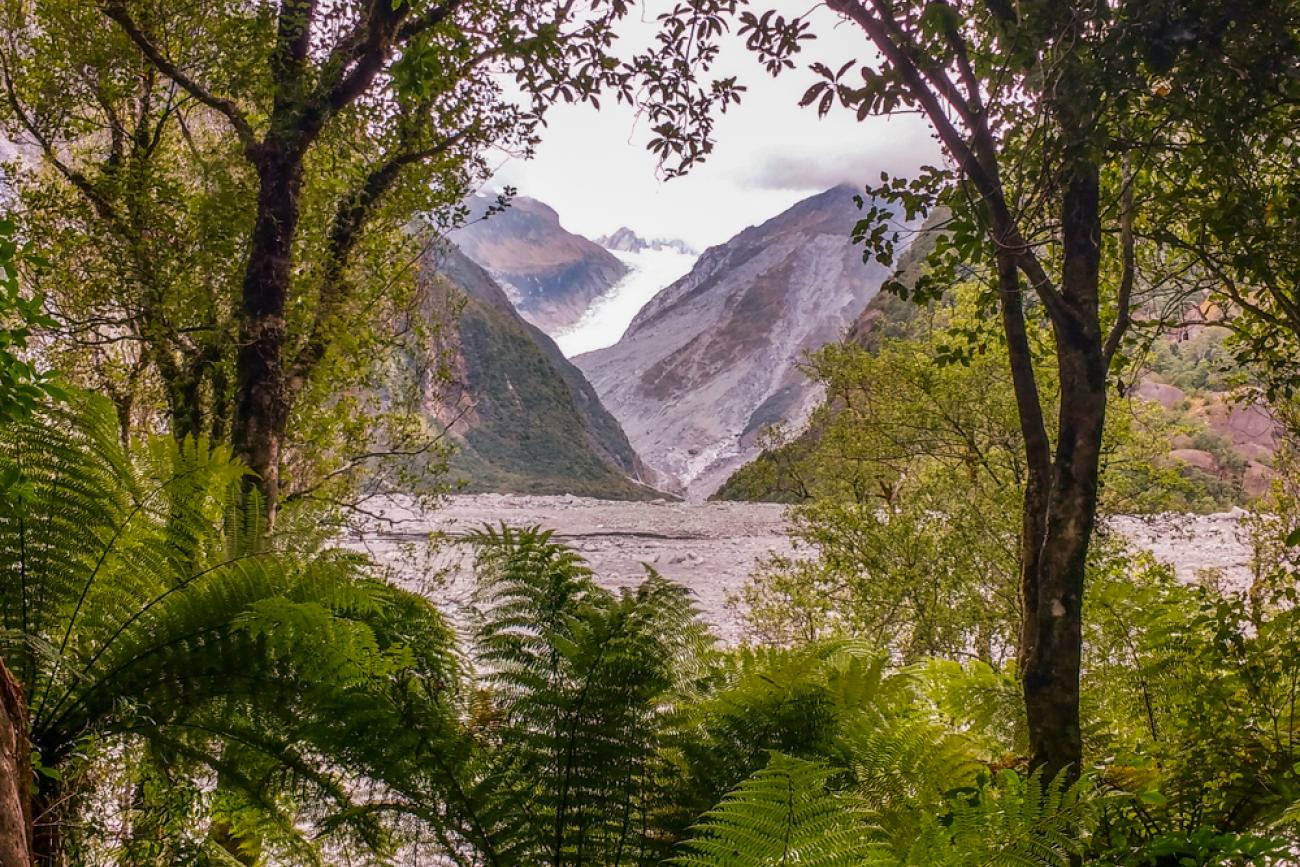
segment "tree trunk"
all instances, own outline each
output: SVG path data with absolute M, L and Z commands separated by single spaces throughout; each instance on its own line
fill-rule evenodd
M 1004 229 L 998 235 L 996 261 L 1003 326 L 1007 341 L 1011 377 L 1026 457 L 1026 471 L 1019 554 L 1021 603 L 1021 619 L 1018 647 L 1019 671 L 1024 672 L 1036 641 L 1036 619 L 1028 613 L 1037 609 L 1039 565 L 1046 530 L 1047 498 L 1051 483 L 1051 455 L 1024 317 L 1022 289 L 1017 265 Z
M 32 847 L 31 794 L 32 774 L 26 717 L 26 709 L 21 687 L 0 659 L 0 867 L 32 867 Z
M 1042 770 L 1047 779 L 1064 772 L 1071 783 L 1081 772 L 1082 748 L 1079 712 L 1084 581 L 1087 555 L 1096 515 L 1101 445 L 1106 409 L 1106 371 L 1098 303 L 1100 247 L 1099 177 L 1096 165 L 1082 165 L 1068 182 L 1063 205 L 1063 268 L 1059 307 L 1051 314 L 1060 379 L 1059 431 L 1049 490 L 1034 506 L 1041 511 L 1042 544 L 1036 555 L 1036 581 L 1027 581 L 1026 608 L 1022 637 L 1023 683 L 1033 767 Z M 1026 527 L 1030 524 L 1030 498 L 1026 497 Z M 1027 552 L 1026 564 L 1034 564 L 1035 552 Z
M 283 355 L 286 336 L 285 309 L 291 278 L 293 243 L 299 215 L 299 195 L 304 174 L 300 155 L 283 143 L 267 143 L 258 159 L 259 189 L 258 206 L 249 259 L 244 277 L 239 349 L 236 360 L 237 383 L 232 438 L 236 452 L 256 474 L 255 483 L 264 498 L 268 523 L 273 523 L 279 500 L 279 464 L 289 411 Z

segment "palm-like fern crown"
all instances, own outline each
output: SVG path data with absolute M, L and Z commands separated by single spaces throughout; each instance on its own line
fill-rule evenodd
M 478 537 L 480 582 L 476 602 L 480 618 L 472 643 L 480 680 L 490 695 L 481 727 L 483 752 L 474 779 L 479 845 L 488 849 L 491 862 L 529 864 L 627 864 L 652 862 L 665 844 L 651 830 L 664 798 L 664 778 L 660 766 L 661 745 L 673 712 L 672 694 L 707 642 L 686 591 L 651 572 L 637 589 L 616 595 L 597 587 L 582 560 L 541 531 L 486 528 Z
M 69 406 L 49 409 L 0 434 L 0 473 L 16 481 L 0 516 L 0 652 L 23 683 L 30 710 L 31 737 L 43 765 L 65 771 L 79 744 L 91 737 L 103 748 L 147 744 L 147 752 L 175 772 L 216 774 L 246 814 L 277 827 L 286 841 L 299 838 L 300 806 L 312 802 L 315 821 L 327 824 L 331 815 L 356 815 L 355 781 L 390 765 L 398 714 L 418 700 L 421 714 L 436 717 L 457 678 L 450 633 L 429 604 L 366 577 L 362 559 L 297 535 L 268 538 L 256 507 L 245 506 L 239 485 L 244 472 L 225 449 L 200 441 L 179 445 L 159 439 L 133 465 L 118 443 L 113 412 L 105 402 L 80 396 Z M 377 842 L 378 826 L 367 816 L 339 827 Z M 291 780 L 306 797 L 286 798 L 284 785 Z

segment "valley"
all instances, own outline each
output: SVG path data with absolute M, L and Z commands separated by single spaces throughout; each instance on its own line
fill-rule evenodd
M 1300 0 L 1099 2 L 885 0 L 791 3 L 429 0 L 258 2 L 9 0 L 0 58 L 0 867 L 1300 867 L 1300 98 Z
M 571 231 L 560 213 L 542 201 L 519 195 L 504 209 L 482 194 L 468 201 L 471 222 L 447 236 L 448 253 L 428 265 L 469 300 L 446 346 L 454 353 L 450 389 L 426 388 L 425 405 L 457 442 L 451 481 L 467 493 L 574 494 L 616 500 L 665 498 L 795 501 L 798 493 L 764 481 L 772 465 L 814 446 L 835 408 L 825 400 L 825 384 L 809 368 L 810 355 L 829 345 L 859 346 L 874 354 L 887 341 L 925 342 L 945 328 L 934 305 L 918 305 L 879 290 L 891 276 L 915 285 L 939 234 L 917 224 L 894 222 L 896 257 L 889 265 L 863 259 L 863 247 L 845 242 L 860 214 L 851 186 L 841 185 L 811 195 L 698 254 L 679 239 L 645 239 L 626 226 L 593 239 Z M 1150 438 L 1149 456 L 1180 481 L 1128 510 L 1209 512 L 1247 503 L 1269 491 L 1281 428 L 1244 385 L 1225 343 L 1226 330 L 1200 324 L 1203 312 L 1193 306 L 1123 374 L 1135 436 Z

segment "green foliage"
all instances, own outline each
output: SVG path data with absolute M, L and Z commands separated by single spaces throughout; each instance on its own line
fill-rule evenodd
M 1297 642 L 1293 568 L 1284 559 L 1263 567 L 1254 585 L 1246 591 L 1178 584 L 1169 570 L 1144 558 L 1123 558 L 1095 574 L 1088 604 L 1095 615 L 1087 639 L 1085 710 L 1091 726 L 1085 735 L 1106 782 L 1129 795 L 1112 806 L 1099 839 L 1109 859 L 1128 866 L 1184 863 L 1237 865 L 1283 863 L 1297 836 L 1296 803 L 1300 796 L 1293 704 Z
M 476 539 L 479 550 L 476 624 L 470 649 L 478 674 L 478 693 L 455 784 L 458 794 L 449 806 L 451 832 L 461 841 L 456 858 L 463 863 L 553 864 L 641 864 L 656 861 L 665 844 L 653 831 L 666 804 L 666 776 L 661 753 L 676 716 L 676 696 L 706 643 L 685 590 L 651 573 L 637 589 L 616 595 L 597 587 L 581 560 L 542 532 L 485 529 Z M 427 776 L 429 786 L 444 785 Z
M 950 865 L 963 867 L 990 864 L 1002 864 L 1029 867 L 1033 865 L 1070 865 L 1085 851 L 1089 835 L 1097 820 L 1100 804 L 1085 778 L 1066 788 L 1059 779 L 1045 784 L 1036 776 L 1023 777 L 1010 769 L 999 772 L 992 781 L 970 792 L 956 794 L 950 802 L 950 813 L 931 820 L 907 849 L 905 858 L 896 863 L 911 865 Z
M 19 281 L 19 265 L 25 261 L 29 264 L 40 264 L 30 253 L 20 246 L 15 235 L 15 221 L 9 216 L 0 216 L 0 424 L 7 424 L 32 413 L 43 399 L 60 393 L 48 374 L 23 357 L 24 349 L 34 329 L 50 327 L 54 321 L 45 313 L 41 297 L 23 294 Z M 0 492 L 5 488 L 4 480 L 0 478 Z
M 917 809 L 904 826 L 872 809 L 871 794 L 835 785 L 835 769 L 774 753 L 769 764 L 742 783 L 704 816 L 675 863 L 695 867 L 742 867 L 794 863 L 832 867 L 850 865 L 975 867 L 979 865 L 1069 865 L 1086 847 L 1088 834 L 1095 824 L 1101 802 L 1090 791 L 1086 780 L 1067 788 L 1056 782 L 1042 787 L 1037 777 L 1024 778 L 1009 769 L 965 787 L 954 783 L 936 814 Z M 937 784 L 942 777 L 925 779 Z
M 1210 327 L 1195 330 L 1189 336 L 1157 339 L 1154 343 L 1146 363 L 1154 373 L 1164 381 L 1191 394 L 1202 392 L 1226 392 L 1245 383 L 1246 371 L 1233 356 L 1226 344 L 1230 332 L 1225 328 Z
M 775 558 L 767 562 L 743 596 L 751 626 L 768 641 L 805 640 L 843 630 L 851 634 L 889 634 L 889 646 L 907 659 L 973 649 L 989 661 L 1000 662 L 1018 614 L 1018 513 L 1023 474 L 1016 415 L 1003 360 L 993 351 L 977 357 L 968 365 L 935 364 L 935 347 L 945 338 L 938 334 L 926 339 L 881 341 L 875 353 L 847 343 L 828 346 L 810 359 L 810 371 L 826 386 L 827 400 L 813 423 L 817 436 L 799 457 L 796 471 L 811 499 L 790 511 L 793 536 L 816 555 Z
M 808 552 L 766 560 L 740 597 L 753 633 L 771 642 L 805 641 L 839 632 L 890 636 L 889 646 L 906 659 L 969 653 L 998 666 L 1014 646 L 1019 619 L 1019 516 L 1025 478 L 1020 426 L 1005 353 L 994 337 L 981 337 L 968 286 L 911 323 L 906 338 L 874 338 L 872 351 L 851 343 L 829 345 L 808 359 L 808 372 L 826 387 L 826 402 L 815 414 L 808 433 L 769 453 L 730 482 L 733 491 L 748 485 L 785 484 L 795 503 L 789 514 L 793 537 Z M 1107 420 L 1100 506 L 1108 513 L 1213 510 L 1239 501 L 1242 461 L 1189 417 L 1137 399 L 1115 399 Z M 1221 457 L 1226 479 L 1177 465 L 1167 456 L 1173 437 L 1191 434 Z M 1056 388 L 1046 369 L 1038 377 L 1045 400 Z M 1030 335 L 1041 350 L 1051 340 L 1040 328 Z
M 887 674 L 884 657 L 865 645 L 843 639 L 808 644 L 789 650 L 760 646 L 742 648 L 718 658 L 690 704 L 688 736 L 676 746 L 686 771 L 679 800 L 697 814 L 715 803 L 728 790 L 766 764 L 771 751 L 819 762 L 836 753 L 840 738 L 859 713 L 903 689 L 902 681 Z

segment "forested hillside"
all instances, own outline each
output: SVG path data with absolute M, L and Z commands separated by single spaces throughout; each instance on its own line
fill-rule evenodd
M 489 274 L 453 247 L 433 253 L 428 267 L 452 284 L 436 301 L 437 308 L 457 310 L 456 329 L 448 335 L 450 382 L 435 382 L 435 390 L 426 399 L 429 411 L 445 424 L 460 444 L 451 457 L 449 471 L 458 485 L 468 490 L 504 490 L 525 493 L 564 493 L 620 499 L 647 499 L 663 495 L 634 480 L 644 471 L 620 427 L 604 408 L 592 387 L 542 330 L 524 321 Z

